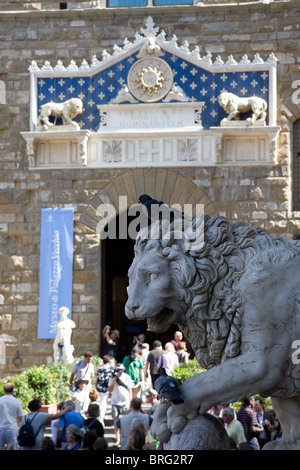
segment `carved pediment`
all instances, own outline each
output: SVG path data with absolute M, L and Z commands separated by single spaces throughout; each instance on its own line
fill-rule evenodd
M 219 95 L 224 91 L 243 97 L 257 97 L 263 100 L 267 105 L 265 124 L 273 127 L 276 123 L 276 58 L 271 54 L 265 62 L 258 54 L 251 61 L 245 54 L 239 62 L 231 56 L 224 61 L 220 56 L 214 57 L 208 52 L 203 58 L 197 45 L 192 51 L 187 41 L 178 46 L 176 35 L 168 40 L 164 31 L 160 31 L 149 17 L 144 28 L 137 32 L 133 41 L 124 40 L 122 47 L 115 45 L 112 52 L 103 51 L 101 61 L 94 56 L 89 64 L 85 59 L 79 66 L 74 60 L 66 67 L 60 60 L 53 66 L 47 61 L 40 67 L 33 61 L 30 67 L 31 83 L 31 134 L 44 128 L 37 126 L 41 118 L 41 112 L 48 103 L 62 103 L 74 98 L 81 100 L 84 109 L 71 121 L 77 123 L 81 131 L 89 131 L 93 149 L 98 149 L 98 155 L 90 157 L 86 155 L 74 159 L 82 162 L 100 164 L 104 146 L 110 146 L 110 142 L 102 143 L 105 138 L 103 131 L 109 130 L 106 122 L 109 115 L 113 115 L 114 105 L 125 115 L 128 110 L 136 116 L 130 116 L 127 129 L 125 120 L 114 119 L 114 132 L 132 131 L 134 122 L 139 112 L 144 112 L 144 118 L 135 126 L 138 132 L 142 131 L 141 122 L 146 122 L 144 131 L 150 128 L 151 119 L 146 118 L 157 111 L 157 120 L 161 119 L 162 123 L 168 121 L 168 125 L 153 125 L 153 129 L 158 129 L 162 139 L 162 129 L 172 132 L 175 140 L 182 131 L 188 140 L 193 137 L 185 132 L 191 125 L 188 109 L 192 109 L 199 114 L 192 124 L 193 132 L 212 134 L 227 114 L 218 101 Z M 163 119 L 163 108 L 167 114 L 171 105 L 175 106 L 177 112 L 188 117 L 189 124 L 178 124 L 178 120 Z M 51 131 L 67 131 L 64 127 L 65 123 L 55 121 Z M 208 162 L 215 163 L 215 152 L 211 152 Z M 129 151 L 123 135 L 123 152 Z M 168 156 L 160 155 L 159 162 L 168 160 Z M 126 163 L 128 157 L 124 156 L 117 161 Z M 201 164 L 203 159 L 199 154 L 195 161 Z M 174 141 L 172 148 L 179 148 L 179 143 Z M 167 144 L 165 138 L 160 144 L 162 148 Z M 87 153 L 91 147 L 88 142 Z M 135 148 L 135 152 L 139 153 L 139 149 Z

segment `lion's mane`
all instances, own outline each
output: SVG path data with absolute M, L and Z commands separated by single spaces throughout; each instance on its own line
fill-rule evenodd
M 65 103 L 69 103 L 68 116 L 72 119 L 76 117 L 78 113 L 77 106 L 79 100 L 77 99 L 79 98 L 72 98 Z
M 260 282 L 268 275 L 267 266 L 273 262 L 285 262 L 300 253 L 300 247 L 295 243 L 288 242 L 279 236 L 269 234 L 263 228 L 250 226 L 242 222 L 231 223 L 223 217 L 214 217 L 204 216 L 204 243 L 200 250 L 185 250 L 184 245 L 176 236 L 177 230 L 171 224 L 169 232 L 170 236 L 163 239 L 151 237 L 150 226 L 145 237 L 145 232 L 137 237 L 135 251 L 137 255 L 141 255 L 145 252 L 151 250 L 169 260 L 170 266 L 170 274 L 174 280 L 177 291 L 173 294 L 177 296 L 179 305 L 185 304 L 185 324 L 178 324 L 194 349 L 197 360 L 202 367 L 209 369 L 219 364 L 228 358 L 237 356 L 240 351 L 243 310 L 238 285 L 242 275 L 250 274 L 255 269 L 256 282 Z

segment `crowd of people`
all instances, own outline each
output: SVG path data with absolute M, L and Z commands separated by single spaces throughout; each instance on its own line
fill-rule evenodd
M 232 449 L 243 450 L 260 450 L 269 442 L 273 440 L 280 440 L 282 435 L 281 428 L 278 418 L 270 412 L 264 410 L 263 403 L 260 398 L 249 397 L 243 400 L 243 404 L 237 413 L 234 410 L 229 404 L 216 406 L 211 409 L 210 413 L 220 420 L 227 432 L 230 440 L 230 445 Z
M 122 450 L 161 449 L 162 445 L 151 436 L 150 429 L 156 407 L 159 403 L 160 396 L 155 388 L 155 382 L 160 376 L 162 369 L 166 376 L 171 376 L 173 370 L 179 363 L 188 361 L 189 355 L 181 332 L 177 331 L 173 339 L 164 345 L 158 340 L 153 342 L 152 349 L 145 341 L 145 335 L 141 334 L 135 338 L 122 362 L 117 362 L 119 334 L 117 330 L 112 331 L 106 326 L 103 333 L 106 343 L 102 364 L 96 371 L 92 362 L 93 354 L 87 350 L 82 360 L 74 362 L 69 381 L 70 399 L 58 405 L 58 413 L 50 414 L 41 411 L 41 403 L 39 399 L 32 399 L 28 405 L 29 413 L 24 414 L 21 401 L 14 396 L 14 386 L 10 383 L 4 384 L 4 394 L 0 399 L 0 449 L 41 450 L 107 450 L 108 443 L 104 436 L 108 397 L 110 398 L 115 437 L 114 447 Z M 260 450 L 269 440 L 281 438 L 280 424 L 272 414 L 264 411 L 262 401 L 251 397 L 237 413 L 228 405 L 217 406 L 208 411 L 222 422 L 230 438 L 231 448 L 242 450 Z M 50 426 L 52 436 L 45 436 L 45 428 Z M 146 401 L 150 412 L 145 413 L 142 408 Z

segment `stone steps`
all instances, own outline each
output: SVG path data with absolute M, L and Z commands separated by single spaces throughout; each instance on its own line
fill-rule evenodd
M 112 414 L 112 410 L 110 398 L 108 400 L 106 415 L 104 421 L 105 421 L 104 430 L 104 436 L 108 443 L 108 448 L 111 449 L 118 449 L 118 448 L 115 444 L 115 435 Z M 147 413 L 151 407 L 148 403 L 143 403 L 142 405 L 142 409 L 144 413 Z M 45 436 L 52 437 L 51 428 L 50 426 L 49 426 L 45 428 Z
M 111 449 L 118 449 L 118 448 L 115 444 L 115 433 L 114 431 L 113 420 L 111 412 L 111 404 L 110 399 L 109 397 L 108 403 L 107 410 L 105 418 L 104 435 L 104 436 L 108 443 L 108 448 Z M 142 406 L 142 411 L 147 414 L 151 407 L 148 403 L 143 403 Z
M 115 444 L 115 435 L 113 421 L 111 410 L 111 406 L 110 399 L 109 397 L 108 402 L 106 414 L 104 420 L 104 436 L 108 443 L 108 448 L 111 449 L 118 449 L 118 448 Z

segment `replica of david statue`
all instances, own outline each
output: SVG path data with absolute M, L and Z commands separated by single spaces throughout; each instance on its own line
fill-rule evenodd
M 54 363 L 70 364 L 74 361 L 73 352 L 75 347 L 71 343 L 72 330 L 76 325 L 72 320 L 67 317 L 70 312 L 68 308 L 63 306 L 59 309 L 59 313 L 61 318 L 55 325 L 57 332 L 56 337 L 54 341 L 53 347 L 54 355 Z

